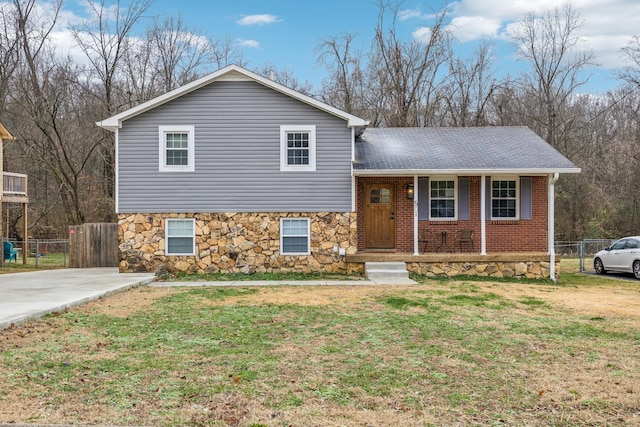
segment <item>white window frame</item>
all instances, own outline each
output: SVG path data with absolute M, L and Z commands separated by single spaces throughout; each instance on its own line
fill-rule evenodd
M 457 221 L 458 217 L 458 177 L 456 176 L 440 176 L 436 177 L 430 177 L 428 181 L 428 186 L 427 190 L 428 198 L 428 209 L 429 221 Z M 431 192 L 431 186 L 433 182 L 439 182 L 442 181 L 453 181 L 454 185 L 454 198 L 453 196 L 454 204 L 454 216 L 452 217 L 440 218 L 442 217 L 432 217 L 431 210 L 431 203 L 434 198 L 432 197 Z M 444 199 L 438 198 L 436 199 L 441 200 L 451 200 L 448 198 Z
M 280 171 L 316 171 L 316 125 L 280 125 Z M 291 133 L 307 133 L 309 136 L 309 165 L 288 165 L 288 156 L 287 135 Z
M 159 172 L 191 172 L 195 171 L 195 126 L 191 125 L 175 125 L 171 126 L 159 126 Z M 166 141 L 166 135 L 171 133 L 187 133 L 188 137 L 187 157 L 188 161 L 187 165 L 166 165 L 166 154 L 167 150 Z
M 311 253 L 310 247 L 311 243 L 310 218 L 305 218 L 296 217 L 294 218 L 280 218 L 280 254 L 288 256 L 291 255 L 310 255 Z M 284 252 L 284 239 L 287 237 L 307 237 L 307 250 L 304 252 Z M 306 235 L 289 235 L 285 236 L 284 231 L 284 223 L 288 221 L 306 221 Z
M 508 221 L 519 220 L 520 212 L 520 181 L 519 177 L 515 176 L 499 176 L 491 178 L 490 189 L 490 194 L 491 196 L 489 201 L 490 207 L 491 220 L 495 220 L 498 221 L 503 220 Z M 497 181 L 515 181 L 515 217 L 494 217 L 493 214 L 493 183 Z M 497 198 L 500 199 L 507 199 L 503 198 Z
M 195 219 L 191 218 L 166 218 L 165 221 L 165 254 L 168 256 L 191 256 L 195 255 L 196 247 Z M 193 243 L 192 249 L 190 253 L 173 253 L 169 252 L 169 238 L 183 238 L 188 237 L 192 239 Z M 188 235 L 175 235 L 169 236 L 169 230 L 171 222 L 192 222 L 192 234 Z

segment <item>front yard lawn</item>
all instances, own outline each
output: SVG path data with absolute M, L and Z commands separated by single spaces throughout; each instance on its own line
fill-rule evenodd
M 231 426 L 339 426 L 520 425 L 535 426 L 640 425 L 640 294 L 637 283 L 600 279 L 595 283 L 561 285 L 457 280 L 431 281 L 412 286 L 181 288 L 140 287 L 0 333 L 0 423 Z

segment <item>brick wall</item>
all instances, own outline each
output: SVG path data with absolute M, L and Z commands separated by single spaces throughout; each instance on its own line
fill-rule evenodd
M 487 252 L 547 252 L 547 176 L 537 176 L 532 178 L 532 219 L 511 221 L 486 221 Z M 358 251 L 365 251 L 365 188 L 367 183 L 393 183 L 396 206 L 396 251 L 401 252 L 413 252 L 413 224 L 414 218 L 413 201 L 406 198 L 406 185 L 414 182 L 412 177 L 358 177 L 356 183 L 357 204 L 356 202 L 358 228 L 357 233 Z M 474 252 L 479 253 L 481 249 L 480 235 L 481 231 L 480 210 L 480 176 L 470 176 L 470 220 L 444 221 L 419 221 L 419 229 L 433 232 L 437 243 L 430 243 L 427 248 L 427 252 L 434 252 L 442 242 L 442 232 L 446 232 L 447 243 L 449 247 L 453 246 L 457 231 L 464 229 L 473 229 Z M 469 247 L 463 246 L 463 251 L 469 251 Z

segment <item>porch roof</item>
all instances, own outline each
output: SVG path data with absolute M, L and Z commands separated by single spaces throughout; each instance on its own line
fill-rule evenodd
M 581 170 L 549 144 L 527 127 L 491 127 L 435 128 L 369 128 L 356 140 L 353 167 L 355 175 L 392 174 L 408 175 L 419 174 L 520 174 L 577 173 Z

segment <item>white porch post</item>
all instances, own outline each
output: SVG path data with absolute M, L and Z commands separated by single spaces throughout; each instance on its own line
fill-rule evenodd
M 554 233 L 555 213 L 555 184 L 559 178 L 559 173 L 552 174 L 554 175 L 549 175 L 548 180 L 548 249 L 548 253 L 550 256 L 550 277 L 553 282 L 556 282 L 555 267 L 555 250 L 554 243 L 555 237 Z
M 487 255 L 486 248 L 486 223 L 485 225 L 486 217 L 486 177 L 484 174 L 481 176 L 480 197 L 480 209 L 481 231 L 481 255 Z
M 418 175 L 414 175 L 413 186 L 414 184 L 414 231 L 414 255 L 419 255 L 419 231 L 418 216 L 419 208 L 418 210 L 419 202 L 418 179 Z

